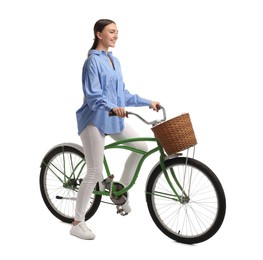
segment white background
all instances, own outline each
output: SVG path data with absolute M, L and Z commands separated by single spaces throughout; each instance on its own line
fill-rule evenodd
M 116 259 L 120 258 L 131 259 L 144 256 L 150 259 L 167 258 L 203 259 L 250 258 L 257 259 L 261 257 L 262 213 L 262 120 L 262 100 L 263 38 L 262 33 L 263 17 L 262 1 L 225 0 L 175 1 L 135 0 L 131 1 L 37 0 L 7 0 L 0 3 L 0 61 L 1 163 L 1 254 L 7 259 L 34 257 L 38 259 L 88 259 L 95 258 Z M 84 241 L 69 235 L 70 226 L 59 221 L 47 210 L 41 197 L 38 182 L 41 159 L 53 145 L 63 142 L 80 142 L 76 127 L 75 112 L 80 106 L 82 101 L 81 78 L 82 66 L 93 40 L 93 24 L 100 18 L 114 19 L 119 29 L 119 39 L 113 52 L 120 60 L 126 85 L 130 91 L 150 99 L 159 100 L 166 109 L 168 118 L 184 112 L 190 113 L 198 141 L 196 157 L 210 166 L 222 182 L 227 197 L 227 209 L 225 221 L 217 234 L 205 243 L 190 246 L 179 244 L 164 236 L 153 223 L 147 210 L 143 192 L 148 173 L 157 158 L 148 159 L 131 195 L 132 213 L 126 217 L 117 216 L 114 206 L 102 205 L 88 224 L 98 237 L 93 241 Z M 151 129 L 131 117 L 130 121 L 142 135 L 152 135 Z M 154 114 L 147 109 L 139 110 L 151 118 Z

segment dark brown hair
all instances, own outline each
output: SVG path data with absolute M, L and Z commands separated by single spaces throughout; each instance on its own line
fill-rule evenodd
M 96 34 L 98 33 L 96 32 L 102 32 L 104 28 L 108 25 L 114 23 L 115 25 L 115 22 L 109 19 L 101 19 L 97 21 L 94 26 L 94 41 L 92 46 L 91 49 L 96 49 L 96 48 L 98 44 L 98 38 Z

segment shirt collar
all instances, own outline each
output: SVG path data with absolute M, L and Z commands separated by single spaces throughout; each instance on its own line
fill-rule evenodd
M 91 49 L 90 51 L 89 49 L 88 56 L 90 56 L 92 54 L 99 55 L 97 56 L 103 55 L 107 55 L 105 51 L 103 50 L 99 50 Z M 112 56 L 112 51 L 108 51 L 108 55 L 111 56 Z

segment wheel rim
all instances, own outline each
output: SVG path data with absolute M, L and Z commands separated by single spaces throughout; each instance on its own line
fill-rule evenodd
M 69 219 L 74 218 L 75 213 L 75 209 L 76 199 L 78 191 L 79 186 L 86 173 L 86 168 L 84 159 L 80 155 L 70 152 L 61 152 L 50 159 L 48 163 L 45 168 L 43 183 L 45 195 L 49 205 L 57 214 L 61 216 Z
M 217 193 L 212 182 L 207 178 L 205 174 L 195 167 L 187 165 L 177 165 L 172 167 L 179 182 L 180 183 L 184 183 L 184 190 L 187 195 L 183 194 L 174 181 L 173 187 L 177 187 L 176 190 L 181 197 L 179 199 L 174 196 L 174 193 L 165 178 L 165 177 L 162 171 L 154 182 L 152 190 L 158 193 L 158 195 L 152 196 L 151 195 L 153 208 L 155 214 L 162 226 L 171 233 L 179 237 L 192 238 L 198 237 L 206 233 L 212 228 L 217 217 L 219 208 Z M 160 194 L 165 194 L 162 196 L 158 196 Z

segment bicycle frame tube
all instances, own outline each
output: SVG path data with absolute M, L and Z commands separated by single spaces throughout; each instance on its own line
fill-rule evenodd
M 119 191 L 113 191 L 114 195 L 119 196 L 126 192 L 135 184 L 136 180 L 137 179 L 141 168 L 145 159 L 154 153 L 158 151 L 162 154 L 164 154 L 162 147 L 161 147 L 156 139 L 157 138 L 149 137 L 142 137 L 138 138 L 131 138 L 118 141 L 112 143 L 105 146 L 105 150 L 112 149 L 123 149 L 143 155 L 139 162 L 137 166 L 132 179 L 128 186 L 127 186 L 123 189 Z M 142 142 L 156 142 L 157 146 L 147 152 L 127 145 L 127 143 Z M 106 171 L 107 176 L 110 176 L 111 174 L 106 157 L 104 154 L 104 167 Z M 102 195 L 109 195 L 109 192 L 101 191 L 94 191 L 95 194 Z

